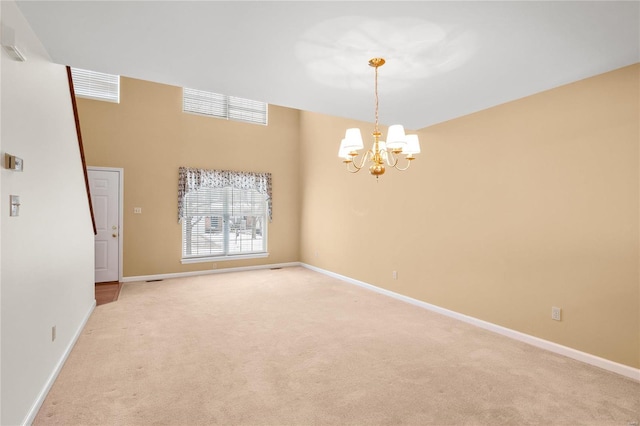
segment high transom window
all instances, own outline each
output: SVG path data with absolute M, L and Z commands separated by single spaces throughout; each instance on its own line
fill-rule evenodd
M 81 97 L 112 102 L 119 103 L 120 86 L 120 76 L 116 75 L 81 69 L 75 68 L 71 68 L 74 91 L 76 96 Z
M 205 91 L 187 88 L 183 88 L 183 111 L 193 113 L 237 121 L 266 125 L 268 116 L 268 104 L 258 101 Z

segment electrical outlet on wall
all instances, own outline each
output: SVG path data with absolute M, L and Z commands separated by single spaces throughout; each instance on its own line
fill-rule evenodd
M 57 334 L 56 330 L 56 326 L 54 325 L 51 330 L 51 338 L 53 343 L 56 339 L 56 334 Z
M 551 314 L 552 319 L 557 321 L 561 321 L 561 308 L 556 307 L 552 307 L 552 316 Z

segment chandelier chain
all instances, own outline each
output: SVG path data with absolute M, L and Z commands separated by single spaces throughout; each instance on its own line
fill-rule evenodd
M 379 107 L 378 82 L 378 66 L 375 66 L 375 82 L 374 86 L 375 90 L 375 126 L 374 130 L 377 134 L 379 132 L 378 125 L 378 118 L 379 114 L 378 111 Z

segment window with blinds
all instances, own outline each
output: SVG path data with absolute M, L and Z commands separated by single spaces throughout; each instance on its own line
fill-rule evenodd
M 112 102 L 119 103 L 119 90 L 120 76 L 75 68 L 71 68 L 74 90 L 76 96 L 81 97 Z
M 186 112 L 210 116 L 244 122 L 267 125 L 268 119 L 268 104 L 258 101 L 188 88 L 183 88 L 183 111 Z
M 205 260 L 229 257 L 235 258 L 264 253 L 267 249 L 267 207 L 266 196 L 254 190 L 246 190 L 226 187 L 224 188 L 202 188 L 188 193 L 185 198 L 185 216 L 182 222 L 182 254 L 183 260 Z

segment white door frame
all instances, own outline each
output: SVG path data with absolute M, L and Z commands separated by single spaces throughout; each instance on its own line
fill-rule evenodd
M 118 281 L 123 282 L 123 258 L 124 220 L 123 208 L 124 202 L 124 169 L 122 168 L 87 166 L 87 171 L 102 171 L 117 172 L 118 174 L 119 191 L 118 198 L 118 214 L 119 226 L 118 233 L 119 231 L 118 264 Z

